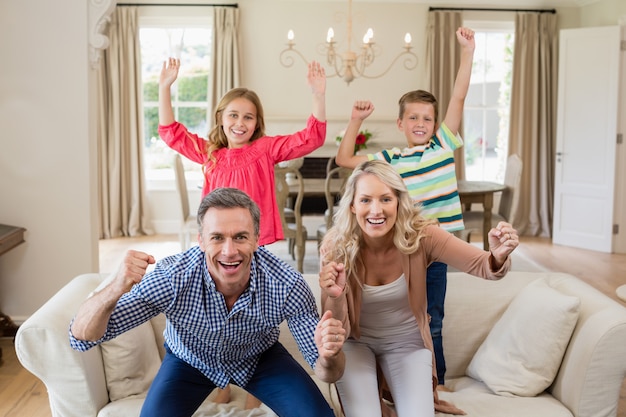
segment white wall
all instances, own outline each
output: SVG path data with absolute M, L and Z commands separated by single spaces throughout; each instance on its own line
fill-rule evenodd
M 626 15 L 626 2 L 622 0 L 602 0 L 592 4 L 581 8 L 581 27 L 609 26 L 618 24 L 620 17 Z
M 96 188 L 89 131 L 88 108 L 87 4 L 85 0 L 28 0 L 2 0 L 0 7 L 0 120 L 2 131 L 0 139 L 0 223 L 26 227 L 25 243 L 0 257 L 0 309 L 18 321 L 29 315 L 75 275 L 97 270 L 97 235 L 94 221 Z

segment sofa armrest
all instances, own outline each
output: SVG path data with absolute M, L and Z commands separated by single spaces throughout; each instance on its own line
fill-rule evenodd
M 581 280 L 563 273 L 551 273 L 548 279 L 549 284 L 563 293 L 580 297 L 581 305 L 579 318 L 555 381 L 550 388 L 551 393 L 571 410 L 575 417 L 607 417 L 616 415 L 621 387 L 626 375 L 626 308 Z
M 15 339 L 15 347 L 17 356 L 22 365 L 42 381 L 47 387 L 52 416 L 73 417 L 96 416 L 99 410 L 109 401 L 100 347 L 95 347 L 86 352 L 76 352 L 70 346 L 68 336 L 69 323 L 82 302 L 102 281 L 107 275 L 93 273 L 77 276 L 59 291 L 20 326 Z

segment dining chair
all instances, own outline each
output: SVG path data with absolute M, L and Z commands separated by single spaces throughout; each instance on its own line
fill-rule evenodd
M 297 166 L 286 164 L 279 164 L 275 166 L 275 182 L 277 205 L 280 212 L 281 222 L 284 236 L 288 243 L 290 253 L 296 262 L 298 271 L 303 272 L 303 266 L 307 236 L 307 231 L 303 224 L 302 217 L 301 208 L 304 195 L 304 181 L 301 173 Z M 290 203 L 292 200 L 290 189 L 290 184 L 296 187 L 297 191 L 293 203 L 293 208 Z
M 332 226 L 334 213 L 336 212 L 338 200 L 343 194 L 345 184 L 352 171 L 351 169 L 337 166 L 332 167 L 332 165 L 329 161 L 328 168 L 330 168 L 327 172 L 324 185 L 324 191 L 327 208 L 324 213 L 324 222 L 317 228 L 317 236 L 318 252 L 322 241 L 326 233 Z M 342 182 L 338 193 L 336 193 L 331 186 L 334 179 L 338 179 Z M 330 159 L 334 161 L 334 157 Z
M 508 157 L 505 172 L 504 184 L 506 187 L 502 192 L 497 212 L 492 214 L 492 227 L 494 227 L 501 221 L 510 222 L 513 208 L 517 206 L 517 202 L 519 199 L 519 189 L 521 181 L 522 169 L 522 160 L 518 155 L 514 154 Z M 455 234 L 468 242 L 471 240 L 471 234 L 476 232 L 482 235 L 483 218 L 483 211 L 470 210 L 468 211 L 463 211 L 463 221 L 465 225 L 465 229 Z
M 189 199 L 182 158 L 180 154 L 176 154 L 173 159 L 173 164 L 174 168 L 176 189 L 179 196 L 181 211 L 179 231 L 179 237 L 181 248 L 184 251 L 191 247 L 191 242 L 196 240 L 198 230 L 197 219 L 196 215 L 190 213 L 190 208 Z

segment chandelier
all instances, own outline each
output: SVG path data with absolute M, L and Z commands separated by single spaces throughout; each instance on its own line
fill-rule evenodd
M 326 40 L 322 47 L 320 52 L 326 56 L 326 63 L 331 69 L 327 71 L 329 77 L 340 77 L 349 85 L 354 79 L 359 77 L 372 79 L 384 76 L 400 58 L 404 57 L 404 67 L 408 70 L 416 69 L 417 63 L 417 56 L 411 50 L 411 35 L 407 32 L 404 38 L 404 50 L 398 54 L 384 71 L 375 75 L 371 75 L 367 73 L 368 68 L 379 54 L 379 48 L 373 41 L 373 30 L 369 28 L 363 38 L 359 53 L 351 50 L 352 32 L 352 0 L 348 0 L 347 29 L 347 50 L 342 53 L 337 51 L 332 27 L 328 29 Z M 290 68 L 294 63 L 293 54 L 298 55 L 305 63 L 309 63 L 302 53 L 295 48 L 294 33 L 290 28 L 287 37 L 287 47 L 280 54 L 280 62 L 283 67 Z

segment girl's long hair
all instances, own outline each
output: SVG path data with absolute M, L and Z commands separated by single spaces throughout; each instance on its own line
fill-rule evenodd
M 339 206 L 333 217 L 333 226 L 325 235 L 322 243 L 324 264 L 332 261 L 344 263 L 348 277 L 354 272 L 358 263 L 362 266 L 362 261 L 359 256 L 363 237 L 362 231 L 351 209 L 355 196 L 357 182 L 367 175 L 374 175 L 392 190 L 393 190 L 398 200 L 397 218 L 393 228 L 393 243 L 402 253 L 407 254 L 413 253 L 418 250 L 420 241 L 425 235 L 423 230 L 425 226 L 437 222 L 421 217 L 420 208 L 415 206 L 402 179 L 392 166 L 386 162 L 374 160 L 364 162 L 357 166 L 347 181 L 344 193 L 340 201 Z
M 232 89 L 223 96 L 215 109 L 213 121 L 213 126 L 209 132 L 206 148 L 208 158 L 204 165 L 204 170 L 208 170 L 213 169 L 215 158 L 213 154 L 214 151 L 228 146 L 228 140 L 223 130 L 222 121 L 222 115 L 227 106 L 234 100 L 238 98 L 243 98 L 248 100 L 256 107 L 257 117 L 257 125 L 250 140 L 251 142 L 261 137 L 265 136 L 265 132 L 264 113 L 262 105 L 258 96 L 254 91 L 242 87 Z

